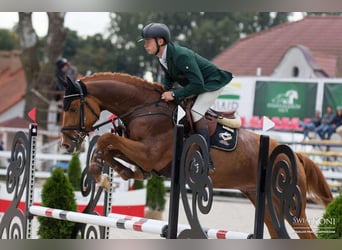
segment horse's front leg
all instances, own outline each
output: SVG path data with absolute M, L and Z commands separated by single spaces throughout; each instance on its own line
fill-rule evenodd
M 143 143 L 143 142 L 130 139 L 118 136 L 111 133 L 106 133 L 98 138 L 97 144 L 97 148 L 105 152 L 112 151 L 122 155 L 131 162 L 140 167 L 145 171 L 150 172 L 152 169 L 153 159 L 151 159 L 151 151 L 150 146 Z
M 108 175 L 102 173 L 103 167 L 104 156 L 105 154 L 103 150 L 98 148 L 94 151 L 94 153 L 89 166 L 89 171 L 90 173 L 94 178 L 96 182 L 99 186 L 104 188 L 108 191 L 110 187 L 110 183 Z
M 89 167 L 90 172 L 94 177 L 96 181 L 99 185 L 104 187 L 108 190 L 110 186 L 109 180 L 107 176 L 102 174 L 103 160 L 107 162 L 124 180 L 131 179 L 143 180 L 150 177 L 151 173 L 145 171 L 139 167 L 134 171 L 131 169 L 125 166 L 118 161 L 113 158 L 117 155 L 121 153 L 120 152 L 126 156 L 125 150 L 121 151 L 119 148 L 115 147 L 118 144 L 117 139 L 122 138 L 115 135 L 109 133 L 103 135 L 99 137 L 97 144 L 97 148 L 94 153 L 92 161 Z M 144 149 L 140 147 L 140 144 L 132 143 L 133 151 L 138 152 Z M 135 162 L 130 153 L 127 158 Z M 134 145 L 139 145 L 137 149 Z M 135 142 L 130 140 L 128 141 Z

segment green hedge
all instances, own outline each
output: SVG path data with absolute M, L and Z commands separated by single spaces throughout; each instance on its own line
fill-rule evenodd
M 143 189 L 144 187 L 144 182 L 141 180 L 134 180 L 133 186 L 133 190 Z
M 70 182 L 73 187 L 75 191 L 80 191 L 81 187 L 81 162 L 80 162 L 78 154 L 74 153 L 69 163 L 68 170 L 68 175 Z
M 339 196 L 336 197 L 333 202 L 332 202 L 327 206 L 324 214 L 322 219 L 321 220 L 318 228 L 318 232 L 317 234 L 319 239 L 342 239 L 342 191 L 340 191 Z
M 166 193 L 166 189 L 164 183 L 164 178 L 160 176 L 153 174 L 151 178 L 147 181 L 146 188 L 147 195 L 146 196 L 146 206 L 151 209 L 154 210 L 163 211 L 165 208 L 166 199 L 165 197 Z
M 73 188 L 67 176 L 65 176 L 64 171 L 60 168 L 56 168 L 52 173 L 51 177 L 48 178 L 43 186 L 41 195 L 42 201 L 42 206 L 59 209 L 71 211 L 77 211 L 77 206 L 76 202 Z M 76 223 L 67 221 L 54 219 L 43 217 L 37 217 L 40 224 L 38 231 L 38 235 L 39 235 L 41 239 L 67 239 L 71 238 L 73 228 Z

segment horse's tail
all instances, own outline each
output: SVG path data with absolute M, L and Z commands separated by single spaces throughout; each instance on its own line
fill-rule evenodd
M 322 172 L 318 166 L 310 159 L 306 156 L 300 153 L 296 153 L 298 157 L 303 165 L 305 171 L 307 183 L 307 191 L 310 196 L 311 196 L 312 200 L 319 204 L 326 206 L 333 200 L 333 196 L 330 188 Z

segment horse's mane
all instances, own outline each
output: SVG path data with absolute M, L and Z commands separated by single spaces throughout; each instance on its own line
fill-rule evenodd
M 156 90 L 156 88 L 161 91 L 164 89 L 163 85 L 159 83 L 155 82 L 151 82 L 143 79 L 139 77 L 124 73 L 108 72 L 99 72 L 101 73 L 96 73 L 89 76 L 82 77 L 80 80 L 84 82 L 94 81 L 103 80 L 107 80 L 118 81 L 126 83 L 140 87 L 143 87 Z

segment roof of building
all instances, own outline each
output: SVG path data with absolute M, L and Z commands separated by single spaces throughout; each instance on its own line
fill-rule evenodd
M 0 123 L 0 127 L 18 128 L 28 128 L 30 123 L 30 122 L 24 119 L 24 118 L 19 117 L 15 117 L 8 120 L 1 122 Z
M 288 49 L 293 46 L 302 45 L 308 48 L 314 58 L 317 65 L 331 77 L 342 77 L 342 34 L 341 30 L 342 24 L 342 16 L 308 16 L 301 20 L 276 26 L 267 30 L 252 34 L 241 39 L 218 55 L 212 61 L 221 68 L 231 71 L 235 75 L 256 75 L 257 68 L 261 68 L 262 75 L 267 76 L 271 75 L 274 69 L 278 64 Z
M 25 93 L 26 87 L 26 83 L 25 74 L 22 65 L 20 57 L 20 52 L 16 51 L 0 51 L 0 90 L 1 88 L 0 95 L 0 114 L 4 112 L 23 99 Z

